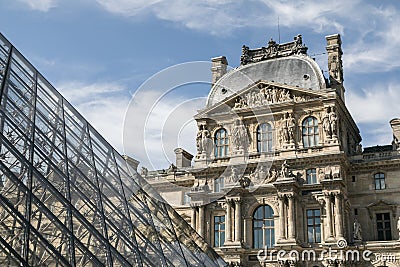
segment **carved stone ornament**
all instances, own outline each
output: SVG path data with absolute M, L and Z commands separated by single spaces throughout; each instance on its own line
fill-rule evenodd
M 257 49 L 251 50 L 245 45 L 242 46 L 241 65 L 245 65 L 251 63 L 281 57 L 293 55 L 298 54 L 306 55 L 308 49 L 303 43 L 302 39 L 302 35 L 298 34 L 298 35 L 294 37 L 294 41 L 286 43 L 278 44 L 271 38 L 268 43 L 267 47 L 262 47 Z

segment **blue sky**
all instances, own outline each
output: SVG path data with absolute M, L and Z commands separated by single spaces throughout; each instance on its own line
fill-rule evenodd
M 279 40 L 277 22 L 279 17 L 281 43 L 291 41 L 296 34 L 301 33 L 311 55 L 315 56 L 322 69 L 326 70 L 325 40 L 326 35 L 337 33 L 342 34 L 346 102 L 361 131 L 364 146 L 389 144 L 392 138 L 388 120 L 400 116 L 400 3 L 396 1 L 281 1 L 259 0 L 246 1 L 234 0 L 209 0 L 203 1 L 163 0 L 0 0 L 0 30 L 38 69 L 103 135 L 116 148 L 140 160 L 143 164 L 165 169 L 173 159 L 172 149 L 178 144 L 195 153 L 195 129 L 189 119 L 202 104 L 210 85 L 184 86 L 167 95 L 159 105 L 152 123 L 163 125 L 172 118 L 190 126 L 181 131 L 165 128 L 161 134 L 165 143 L 163 156 L 157 154 L 157 146 L 148 149 L 148 154 L 157 155 L 157 159 L 149 160 L 142 147 L 136 145 L 143 135 L 143 125 L 138 124 L 125 138 L 125 145 L 122 137 L 126 109 L 136 90 L 151 76 L 173 65 L 195 61 L 209 61 L 213 56 L 226 55 L 230 66 L 238 66 L 243 43 L 252 48 L 265 46 L 270 37 Z M 150 93 L 143 96 L 142 101 L 151 100 Z M 190 103 L 185 106 L 178 103 Z M 136 116 L 145 116 L 139 112 Z

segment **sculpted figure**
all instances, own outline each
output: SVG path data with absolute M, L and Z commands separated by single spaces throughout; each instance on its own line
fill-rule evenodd
M 196 143 L 198 151 L 200 154 L 207 151 L 208 140 L 210 137 L 210 133 L 205 127 L 205 125 L 200 125 L 199 128 L 199 130 L 196 137 Z
M 233 140 L 232 138 L 232 143 L 234 150 L 236 150 L 243 149 L 246 139 L 246 131 L 244 127 L 239 119 L 238 118 L 235 122 L 235 124 L 232 130 L 232 134 Z
M 333 109 L 332 111 L 329 115 L 329 118 L 331 130 L 333 136 L 336 135 L 337 135 L 337 116 Z
M 332 136 L 331 128 L 330 126 L 329 115 L 330 111 L 330 107 L 328 107 L 327 106 L 326 111 L 322 120 L 322 122 L 323 128 L 327 137 L 331 138 Z
M 291 113 L 289 113 L 287 120 L 288 134 L 289 138 L 289 142 L 295 142 L 295 134 L 296 122 L 294 118 L 293 118 Z
M 282 165 L 281 168 L 281 177 L 289 177 L 289 165 L 288 165 L 286 160 L 285 160 Z
M 140 172 L 141 176 L 146 177 L 148 174 L 148 169 L 145 167 L 141 167 L 141 174 Z
M 289 137 L 289 131 L 287 122 L 288 120 L 288 113 L 287 113 L 285 114 L 284 115 L 284 116 L 282 120 L 282 129 L 281 133 L 282 137 L 281 135 L 282 140 L 286 143 L 288 143 L 290 138 Z
M 397 222 L 397 229 L 399 233 L 399 241 L 400 239 L 400 216 Z
M 243 44 L 242 49 L 241 62 L 242 65 L 245 65 L 251 62 L 252 62 L 252 60 L 249 54 L 249 47 L 248 47 L 244 45 Z
M 238 171 L 236 167 L 235 166 L 231 166 L 231 175 L 227 177 L 227 182 L 230 183 L 235 183 L 239 180 L 238 177 Z
M 362 234 L 361 225 L 358 221 L 357 218 L 355 218 L 353 226 L 354 230 L 353 228 L 353 239 L 356 240 L 360 240 L 361 242 L 362 238 Z
M 335 137 L 337 136 L 338 120 L 337 115 L 333 108 L 327 106 L 326 111 L 322 120 L 323 128 L 328 139 L 329 138 Z

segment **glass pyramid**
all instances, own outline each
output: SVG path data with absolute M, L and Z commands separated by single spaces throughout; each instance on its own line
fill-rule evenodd
M 159 201 L 160 197 L 144 180 L 102 137 L 0 33 L 0 266 L 222 266 L 226 264 L 169 205 Z

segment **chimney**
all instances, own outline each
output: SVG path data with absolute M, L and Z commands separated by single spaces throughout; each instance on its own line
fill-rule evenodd
M 336 90 L 344 102 L 344 94 L 345 90 L 343 86 L 343 72 L 342 55 L 343 53 L 341 47 L 341 43 L 342 45 L 340 34 L 330 35 L 325 37 L 327 41 L 326 49 L 328 56 L 328 61 L 329 79 L 331 88 Z
M 399 118 L 395 118 L 391 120 L 390 123 L 391 126 L 393 131 L 393 139 L 392 143 L 394 151 L 395 150 L 399 150 L 400 152 L 400 120 Z
M 228 63 L 226 57 L 224 56 L 219 56 L 221 57 L 216 57 L 211 59 L 212 63 L 211 72 L 212 70 L 212 87 L 225 73 L 226 75 Z
M 176 166 L 177 168 L 190 167 L 193 156 L 188 152 L 181 148 L 177 148 L 174 150 L 176 157 Z

